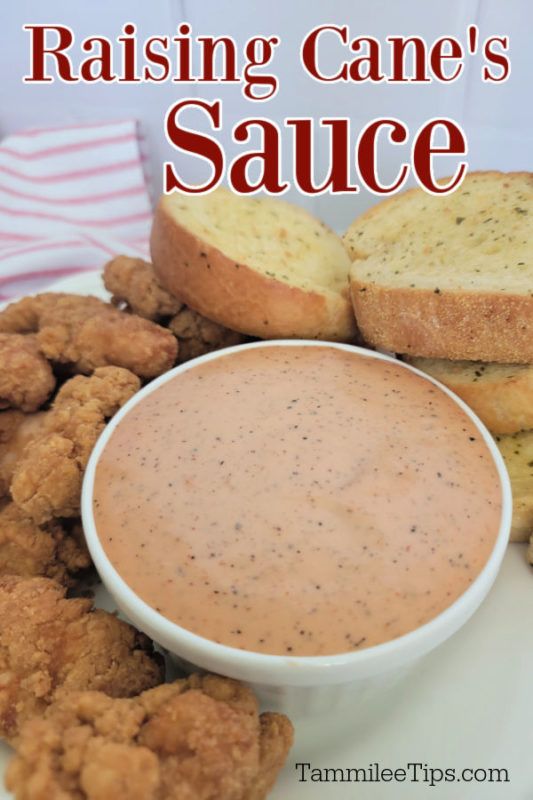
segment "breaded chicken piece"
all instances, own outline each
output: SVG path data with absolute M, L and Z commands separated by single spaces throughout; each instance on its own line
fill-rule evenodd
M 0 409 L 11 408 L 17 408 L 27 412 L 36 411 L 50 396 L 56 385 L 56 381 L 51 367 L 46 359 L 40 352 L 34 336 L 26 336 L 18 334 L 0 333 Z
M 143 378 L 152 378 L 168 370 L 174 364 L 177 354 L 177 342 L 167 330 L 149 321 L 123 312 L 95 297 L 55 293 L 45 293 L 32 297 L 26 297 L 10 305 L 0 313 L 0 332 L 11 333 L 35 333 L 41 351 L 45 357 L 55 363 L 68 365 L 73 371 L 88 374 L 98 367 L 110 365 L 126 368 Z
M 181 363 L 209 352 L 228 347 L 248 341 L 248 337 L 224 327 L 208 319 L 189 308 L 185 306 L 169 321 L 168 326 L 179 342 L 178 363 Z
M 96 369 L 92 376 L 76 376 L 65 383 L 59 391 L 52 408 L 39 419 L 38 431 L 20 451 L 11 471 L 9 487 L 12 499 L 21 510 L 38 524 L 43 524 L 56 517 L 79 517 L 81 488 L 84 470 L 93 447 L 106 422 L 140 387 L 140 380 L 129 371 L 118 367 L 103 367 Z
M 7 411 L 0 411 L 0 501 L 4 498 L 8 496 L 13 468 L 16 461 L 16 457 L 12 452 L 12 444 L 15 438 L 16 432 L 25 416 L 22 412 L 11 410 Z
M 142 260 L 119 255 L 104 267 L 104 285 L 113 296 L 112 301 L 116 304 L 124 303 L 134 313 L 151 320 L 158 321 L 167 325 L 179 342 L 178 359 L 179 363 L 215 350 L 247 341 L 247 337 L 223 327 L 192 310 L 176 299 L 162 287 L 150 263 Z
M 77 524 L 68 529 L 57 521 L 52 522 L 45 526 L 38 526 L 29 518 L 12 502 L 8 502 L 4 506 L 0 506 L 0 576 L 13 575 L 28 577 L 39 576 L 52 578 L 66 586 L 73 586 L 76 582 L 76 575 L 90 567 L 92 562 L 85 542 L 81 525 Z
M 157 321 L 164 317 L 173 316 L 179 312 L 183 304 L 161 286 L 150 263 L 138 258 L 134 258 L 126 256 L 118 256 L 107 263 L 104 268 L 103 279 L 105 287 L 112 295 L 112 301 L 115 305 L 126 304 L 131 310 L 135 314 L 149 320 Z
M 283 765 L 292 741 L 292 726 L 284 716 L 272 714 L 258 715 L 257 703 L 249 690 L 233 681 L 215 676 L 194 677 L 160 686 L 130 700 L 115 700 L 97 692 L 81 692 L 59 698 L 42 719 L 32 720 L 24 726 L 17 748 L 18 752 L 8 768 L 6 784 L 18 800 L 189 800 L 261 800 L 265 798 Z
M 44 421 L 45 413 L 39 412 L 28 414 L 14 410 L 0 412 L 0 499 L 9 496 L 9 488 L 15 467 L 29 441 L 37 436 Z
M 162 659 L 154 654 L 150 641 L 131 626 L 102 610 L 94 610 L 89 599 L 65 599 L 66 589 L 53 580 L 38 577 L 28 578 L 5 576 L 0 579 L 0 736 L 12 741 L 16 738 L 21 724 L 33 716 L 41 715 L 60 689 L 72 691 L 89 689 L 101 691 L 113 697 L 130 697 L 161 682 L 163 678 Z

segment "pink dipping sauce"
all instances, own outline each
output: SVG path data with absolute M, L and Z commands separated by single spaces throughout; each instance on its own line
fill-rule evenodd
M 117 426 L 98 461 L 94 491 L 94 518 L 103 546 L 119 574 L 142 599 L 177 624 L 208 639 L 238 648 L 272 654 L 332 655 L 385 642 L 415 629 L 443 611 L 467 589 L 486 563 L 499 531 L 502 492 L 496 466 L 478 430 L 456 403 L 433 385 L 400 365 L 325 346 L 247 348 L 196 366 L 168 381 L 134 407 Z

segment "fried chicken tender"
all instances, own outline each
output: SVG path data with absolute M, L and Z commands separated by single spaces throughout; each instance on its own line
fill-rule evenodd
M 13 444 L 17 430 L 20 426 L 25 415 L 21 412 L 12 410 L 0 412 L 0 501 L 9 494 L 9 489 L 13 468 L 16 461 Z
M 284 716 L 272 714 L 258 715 L 256 701 L 250 691 L 236 682 L 215 676 L 193 677 L 152 689 L 131 700 L 116 700 L 96 692 L 80 692 L 61 697 L 47 711 L 44 718 L 30 721 L 23 728 L 15 757 L 8 768 L 6 784 L 18 800 L 194 800 L 261 800 L 266 796 L 282 767 L 292 742 L 292 726 Z
M 103 279 L 105 287 L 112 295 L 112 302 L 117 305 L 125 302 L 133 313 L 146 319 L 156 321 L 166 316 L 173 316 L 179 312 L 183 304 L 161 286 L 150 263 L 138 258 L 133 258 L 125 256 L 118 256 L 106 264 L 104 268 Z
M 83 532 L 80 525 L 75 525 L 69 530 L 63 525 L 56 521 L 42 527 L 37 525 L 20 510 L 12 501 L 0 508 L 0 576 L 13 575 L 28 577 L 41 576 L 52 578 L 66 586 L 73 586 L 76 582 L 76 575 L 89 568 L 92 562 L 84 539 Z
M 56 381 L 51 367 L 46 359 L 40 352 L 35 337 L 6 333 L 0 333 L 0 409 L 7 408 L 17 408 L 27 412 L 36 411 L 50 396 L 56 385 Z
M 41 429 L 45 415 L 42 411 L 31 414 L 25 414 L 19 411 L 9 410 L 0 412 L 0 499 L 9 496 L 9 488 L 15 467 L 29 441 L 36 437 Z
M 10 441 L 6 446 L 7 451 L 0 460 L 0 479 L 8 477 L 11 496 L 16 505 L 37 524 L 44 524 L 57 517 L 79 517 L 81 488 L 84 470 L 93 447 L 106 422 L 140 387 L 140 380 L 129 371 L 118 367 L 103 367 L 96 369 L 92 376 L 74 376 L 62 386 L 51 409 L 39 417 L 37 434 L 30 437 L 14 459 L 9 457 Z M 11 442 L 21 437 L 25 424 L 23 419 Z
M 168 370 L 174 364 L 177 354 L 177 342 L 170 332 L 150 321 L 125 313 L 95 297 L 55 293 L 46 293 L 31 297 L 26 297 L 10 305 L 0 313 L 0 332 L 25 334 L 30 333 L 35 334 L 41 352 L 50 361 L 60 364 L 67 364 L 73 371 L 88 374 L 99 367 L 111 365 L 126 368 L 143 378 L 152 378 Z
M 34 716 L 41 715 L 60 691 L 97 690 L 114 697 L 131 697 L 160 683 L 163 678 L 162 659 L 154 653 L 150 641 L 131 626 L 102 610 L 94 610 L 89 599 L 65 599 L 66 589 L 53 580 L 37 577 L 4 576 L 0 581 L 0 735 L 11 741 L 15 740 L 22 723 Z
M 178 364 L 209 352 L 245 342 L 248 338 L 241 334 L 224 327 L 210 320 L 187 307 L 183 307 L 181 311 L 172 318 L 168 324 L 169 328 L 179 341 Z
M 132 312 L 148 319 L 166 324 L 178 340 L 178 364 L 212 351 L 244 342 L 248 339 L 241 334 L 230 330 L 210 320 L 189 308 L 176 299 L 162 287 L 150 263 L 139 259 L 120 256 L 107 263 L 104 269 L 104 285 L 113 296 L 112 301 L 116 304 L 125 303 Z

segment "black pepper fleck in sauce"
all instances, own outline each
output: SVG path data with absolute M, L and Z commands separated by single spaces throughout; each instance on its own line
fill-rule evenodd
M 486 445 L 460 407 L 430 383 L 401 366 L 328 347 L 275 347 L 246 349 L 187 370 L 146 397 L 119 423 L 102 455 L 96 471 L 94 514 L 103 546 L 120 574 L 145 601 L 188 630 L 231 646 L 267 653 L 302 655 L 334 654 L 373 645 L 404 634 L 440 613 L 467 588 L 485 564 L 497 536 L 501 510 L 500 480 Z

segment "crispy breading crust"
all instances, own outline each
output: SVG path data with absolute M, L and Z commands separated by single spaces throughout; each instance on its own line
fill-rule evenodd
M 93 447 L 106 422 L 140 387 L 139 379 L 129 371 L 118 367 L 97 368 L 91 377 L 77 376 L 66 382 L 59 391 L 51 410 L 43 415 L 38 434 L 24 447 L 13 468 L 10 483 L 10 492 L 15 503 L 38 524 L 46 523 L 55 517 L 68 517 L 79 516 L 81 487 L 84 470 Z
M 21 333 L 35 333 L 41 351 L 45 357 L 54 362 L 68 365 L 74 371 L 89 374 L 98 367 L 111 365 L 126 368 L 143 378 L 152 378 L 170 369 L 176 360 L 177 352 L 177 342 L 170 332 L 152 322 L 123 312 L 95 297 L 53 293 L 46 293 L 32 297 L 27 297 L 10 305 L 0 313 L 0 332 Z
M 178 364 L 212 351 L 244 342 L 249 338 L 210 320 L 184 305 L 162 287 L 151 264 L 145 261 L 124 256 L 119 256 L 108 263 L 104 269 L 104 285 L 113 295 L 112 301 L 117 304 L 125 303 L 132 312 L 149 319 L 165 324 L 176 337 L 179 343 L 178 356 Z
M 18 800 L 76 800 L 113 798 L 117 800 L 262 800 L 272 786 L 292 744 L 292 726 L 286 718 L 277 714 L 258 715 L 257 704 L 250 691 L 236 682 L 215 676 L 193 677 L 161 686 L 130 700 L 113 700 L 100 693 L 82 692 L 60 697 L 41 720 L 33 720 L 24 727 L 18 745 L 18 753 L 8 769 L 7 784 Z
M 0 499 L 9 497 L 9 490 L 15 468 L 29 442 L 37 438 L 42 431 L 47 412 L 37 412 L 29 414 L 14 410 L 0 412 Z
M 112 295 L 112 302 L 117 305 L 121 303 L 126 303 L 133 313 L 144 318 L 155 321 L 167 316 L 172 316 L 178 313 L 182 307 L 182 303 L 162 287 L 157 278 L 150 263 L 141 259 L 124 256 L 117 256 L 105 265 L 103 275 L 104 286 Z
M 0 333 L 0 408 L 17 408 L 27 412 L 35 411 L 48 400 L 55 387 L 56 381 L 51 366 L 39 350 L 35 337 L 6 333 Z
M 16 456 L 13 445 L 17 431 L 20 427 L 25 416 L 22 412 L 13 410 L 0 412 L 0 500 L 8 496 L 13 468 L 16 461 Z
M 65 599 L 65 588 L 47 578 L 0 577 L 0 735 L 11 741 L 15 739 L 22 723 L 33 716 L 42 714 L 61 688 L 68 690 L 95 689 L 116 697 L 129 697 L 160 683 L 163 677 L 161 660 L 154 655 L 149 640 L 113 615 L 101 610 L 94 610 L 89 599 Z
M 56 521 L 42 527 L 37 525 L 20 510 L 12 501 L 0 508 L 0 576 L 13 575 L 29 577 L 40 576 L 52 578 L 67 586 L 73 586 L 76 581 L 76 575 L 90 567 L 92 562 L 85 543 L 81 526 L 76 526 L 71 530 L 67 530 L 65 526 Z
M 188 360 L 212 351 L 239 344 L 247 341 L 248 337 L 213 322 L 189 308 L 185 306 L 168 323 L 169 328 L 179 341 L 178 363 L 182 363 Z

